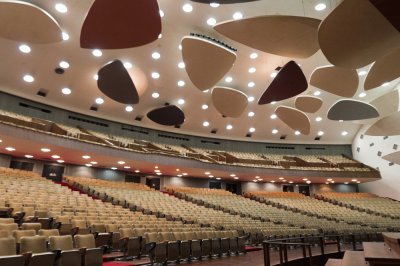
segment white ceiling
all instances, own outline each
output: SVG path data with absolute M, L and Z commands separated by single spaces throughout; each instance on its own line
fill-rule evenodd
M 0 90 L 19 96 L 80 113 L 129 124 L 179 133 L 238 140 L 292 143 L 350 144 L 361 125 L 356 123 L 329 121 L 326 117 L 327 111 L 340 97 L 320 90 L 324 106 L 315 114 L 310 114 L 311 126 L 311 134 L 295 136 L 294 131 L 277 119 L 269 118 L 277 106 L 282 105 L 294 107 L 294 97 L 273 105 L 257 105 L 258 99 L 269 85 L 272 79 L 270 75 L 277 66 L 282 66 L 292 59 L 276 56 L 255 50 L 221 36 L 206 23 L 208 18 L 213 17 L 219 22 L 230 20 L 235 12 L 242 12 L 245 18 L 263 15 L 294 15 L 324 19 L 340 1 L 336 0 L 264 0 L 242 4 L 222 5 L 216 8 L 186 0 L 159 0 L 160 9 L 166 14 L 162 19 L 162 38 L 150 44 L 137 48 L 117 50 L 104 50 L 102 57 L 94 57 L 91 50 L 79 48 L 80 29 L 87 11 L 93 1 L 67 0 L 54 1 L 42 0 L 32 0 L 31 2 L 49 12 L 59 23 L 63 31 L 69 33 L 70 39 L 59 43 L 43 45 L 28 44 L 33 50 L 28 54 L 21 53 L 18 48 L 21 43 L 0 38 Z M 211 91 L 202 92 L 192 85 L 184 69 L 178 68 L 178 63 L 182 61 L 181 52 L 178 47 L 182 38 L 192 32 L 203 34 L 217 38 L 238 50 L 235 65 L 227 75 L 234 79 L 230 84 L 222 80 L 217 85 L 237 89 L 254 98 L 240 118 L 223 118 L 212 105 Z M 116 102 L 101 93 L 93 77 L 103 65 L 114 59 L 132 63 L 134 68 L 128 70 L 134 81 L 139 79 L 144 90 L 141 95 L 139 104 L 135 105 L 132 112 L 125 112 L 125 105 Z M 146 118 L 139 122 L 133 119 L 138 115 L 145 116 L 148 111 L 168 103 L 178 105 L 178 99 L 184 99 L 186 104 L 180 105 L 186 115 L 186 120 L 180 129 L 158 125 Z M 308 79 L 315 68 L 329 64 L 320 50 L 310 58 L 297 60 Z M 378 88 L 367 92 L 367 96 L 361 100 L 369 101 L 393 89 L 398 81 L 391 81 L 389 86 Z M 54 70 L 62 60 L 69 62 L 70 66 L 63 75 L 54 74 Z M 89 110 L 98 96 L 105 100 L 97 113 Z M 57 12 L 54 7 L 56 2 L 64 3 L 68 8 L 68 12 L 64 14 Z M 319 12 L 314 10 L 314 6 L 321 2 L 327 3 L 327 9 Z M 188 2 L 194 7 L 192 13 L 185 13 L 181 7 Z M 32 83 L 26 83 L 21 78 L 26 74 L 31 74 L 36 80 Z M 359 88 L 354 98 L 359 99 L 358 95 L 363 91 L 364 75 L 360 80 Z M 44 98 L 35 95 L 40 88 L 48 91 L 48 96 Z M 63 95 L 60 90 L 67 86 L 73 91 L 69 96 Z M 303 95 L 311 95 L 319 89 L 310 86 Z M 161 53 L 161 59 L 155 61 L 151 56 L 154 51 Z M 244 137 L 252 126 L 256 129 L 251 138 Z M 318 131 L 324 131 L 321 141 L 314 141 Z M 160 78 L 154 80 L 151 76 L 152 71 L 160 73 Z M 151 96 L 153 92 L 158 92 L 161 96 L 155 100 Z M 176 84 L 181 79 L 187 84 L 181 88 Z M 258 53 L 257 59 L 250 59 L 249 55 L 254 52 Z M 247 72 L 250 67 L 256 67 L 256 73 Z M 252 89 L 246 85 L 250 82 L 256 83 Z M 206 111 L 200 107 L 204 104 L 210 105 Z M 314 122 L 317 116 L 323 117 L 321 122 Z M 213 128 L 218 130 L 216 135 L 209 133 Z M 279 129 L 279 134 L 272 134 L 272 129 Z M 287 135 L 286 140 L 279 140 L 280 135 Z M 254 117 L 248 117 L 248 112 L 255 112 Z M 342 131 L 348 131 L 348 136 L 341 136 Z M 233 126 L 232 130 L 225 129 L 228 124 Z M 210 122 L 208 127 L 203 126 L 204 121 Z M 363 69 L 369 70 L 370 66 Z

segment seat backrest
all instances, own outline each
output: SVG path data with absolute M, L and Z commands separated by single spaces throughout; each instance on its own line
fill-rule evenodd
M 56 217 L 56 221 L 59 222 L 64 223 L 68 223 L 66 224 L 70 223 L 70 219 L 69 216 L 65 215 L 60 215 Z
M 36 253 L 40 253 L 47 252 L 47 248 L 46 237 L 42 236 L 31 236 L 29 237 L 22 237 L 21 239 L 20 248 L 20 252 L 21 254 L 29 252 Z
M 149 233 L 145 233 L 144 238 L 145 236 L 146 243 L 150 243 L 153 242 L 158 243 L 159 241 L 159 234 L 155 232 L 151 232 Z
M 0 230 L 6 231 L 10 234 L 8 235 L 11 235 L 12 231 L 17 230 L 18 230 L 18 224 L 14 223 L 10 224 L 0 224 Z
M 20 243 L 22 237 L 29 237 L 37 235 L 35 230 L 14 230 L 12 233 L 12 235 L 15 239 L 17 243 Z
M 174 241 L 175 239 L 172 233 L 170 232 L 160 232 L 159 237 L 160 235 L 160 239 L 159 239 L 161 242 L 166 241 Z
M 47 239 L 52 236 L 59 236 L 60 234 L 59 235 L 59 230 L 57 229 L 41 229 L 38 231 L 38 235 L 43 236 L 45 236 Z
M 9 256 L 16 255 L 16 243 L 14 238 L 8 237 L 1 237 L 0 240 L 0 256 Z
M 53 250 L 73 250 L 73 240 L 71 235 L 67 235 L 63 236 L 53 236 L 49 237 L 50 249 Z
M 35 230 L 37 233 L 41 228 L 41 223 L 23 223 L 21 227 L 23 231 L 24 230 Z
M 0 224 L 7 224 L 14 223 L 14 219 L 12 218 L 0 218 Z
M 47 210 L 36 210 L 35 213 L 35 217 L 42 218 L 49 218 L 49 214 Z
M 8 232 L 3 230 L 0 230 L 0 238 L 7 237 L 9 237 L 10 236 Z
M 106 229 L 105 224 L 98 223 L 94 223 L 91 225 L 91 229 L 94 234 L 94 232 L 105 233 L 106 231 Z
M 130 228 L 121 228 L 119 229 L 120 235 L 120 237 L 123 238 L 127 238 L 134 237 L 134 233 L 132 229 Z
M 105 225 L 106 231 L 107 232 L 118 232 L 119 230 L 118 225 L 116 224 L 107 224 Z
M 73 219 L 72 218 L 71 223 L 73 227 L 83 228 L 87 228 L 87 224 L 85 220 L 79 220 Z
M 25 217 L 32 216 L 34 216 L 35 213 L 34 208 L 35 207 L 22 207 L 22 212 L 25 212 Z
M 90 234 L 86 234 L 88 235 L 76 235 L 74 236 L 75 242 L 77 248 L 96 248 L 95 240 L 94 235 Z
M 132 231 L 134 232 L 134 236 L 138 237 L 141 236 L 143 237 L 145 234 L 146 230 L 143 228 L 136 228 Z

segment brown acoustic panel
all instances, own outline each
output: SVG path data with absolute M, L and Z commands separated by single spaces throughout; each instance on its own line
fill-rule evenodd
M 224 4 L 231 4 L 244 3 L 258 1 L 260 0 L 192 0 L 190 1 L 201 3 L 209 4 L 213 3 Z
M 22 1 L 0 1 L 0 37 L 16 41 L 23 42 L 42 44 L 58 42 L 62 41 L 62 32 L 58 23 L 49 13 L 33 4 Z
M 323 66 L 315 69 L 311 75 L 310 81 L 310 85 L 314 86 L 328 92 L 339 96 L 346 97 L 353 97 L 357 90 L 358 89 L 359 79 L 357 71 L 355 70 L 340 68 L 333 66 Z
M 366 135 L 375 136 L 389 136 L 400 135 L 400 112 L 397 112 L 381 119 L 372 125 L 365 133 Z
M 295 101 L 295 107 L 300 110 L 307 113 L 314 113 L 318 111 L 321 107 L 323 103 L 322 99 L 312 96 L 298 96 Z
M 308 84 L 305 76 L 301 69 L 296 62 L 290 61 L 279 71 L 267 89 L 260 98 L 258 102 L 259 105 L 266 104 L 273 102 L 284 100 L 298 95 L 306 90 L 308 86 Z
M 217 87 L 212 90 L 212 100 L 215 107 L 222 115 L 229 117 L 233 117 L 235 118 L 240 116 L 246 108 L 248 104 L 248 100 L 247 95 L 240 91 L 231 88 L 221 87 Z
M 384 117 L 392 114 L 399 111 L 400 107 L 400 94 L 399 96 L 400 91 L 396 90 L 383 95 L 372 101 L 371 100 L 371 105 L 375 106 L 378 110 L 381 117 Z
M 147 113 L 147 117 L 154 122 L 163 125 L 168 126 L 172 126 L 179 125 L 183 124 L 185 120 L 185 116 L 182 110 L 178 107 L 174 105 L 169 105 L 159 108 L 157 108 Z
M 214 26 L 214 29 L 225 36 L 243 44 L 259 50 L 281 56 L 293 58 L 306 58 L 311 56 L 319 50 L 318 33 L 318 27 L 321 21 L 317 19 L 304 17 L 276 15 L 270 16 L 263 16 L 238 20 L 234 20 L 220 23 Z
M 370 1 L 364 0 L 344 0 L 323 20 L 319 28 L 318 36 L 321 49 L 329 62 L 338 67 L 353 69 L 357 69 L 365 66 L 377 60 L 400 46 L 400 34 L 392 25 Z
M 379 114 L 375 107 L 367 103 L 361 101 L 346 99 L 340 100 L 333 104 L 329 111 L 327 116 L 329 120 L 333 120 L 340 121 L 338 120 L 350 121 L 368 119 L 379 117 Z
M 116 1 L 104 0 L 95 0 L 90 9 L 85 19 L 81 31 L 80 42 L 81 48 L 97 49 L 121 49 L 141 46 L 147 44 L 156 40 L 161 32 L 161 18 L 159 12 L 159 8 L 157 0 L 120 0 Z
M 380 86 L 385 82 L 389 82 L 399 77 L 400 77 L 400 47 L 398 49 L 376 61 L 371 68 L 365 80 L 364 87 L 365 90 L 370 90 Z
M 280 120 L 288 126 L 294 130 L 299 130 L 302 134 L 307 135 L 310 133 L 310 127 L 311 127 L 309 119 L 307 115 L 300 111 L 294 108 L 283 106 L 279 106 L 275 111 L 275 113 Z
M 218 81 L 222 79 L 227 72 L 231 69 L 236 59 L 236 53 L 221 45 L 208 40 L 192 36 L 186 36 L 181 40 L 182 50 L 182 55 L 186 71 L 193 84 L 199 89 L 203 91 L 209 89 L 215 85 Z
M 392 162 L 396 164 L 400 165 L 400 151 L 396 151 L 398 152 L 391 153 L 384 156 L 382 158 L 390 162 Z
M 135 86 L 129 74 L 123 64 L 120 60 L 114 60 L 101 68 L 98 72 L 98 81 L 97 79 L 98 88 L 106 95 L 112 99 L 118 102 L 125 104 L 135 104 L 139 103 L 139 96 Z
M 400 30 L 400 18 L 399 14 L 400 6 L 400 1 L 394 0 L 369 0 L 382 14 L 399 32 Z

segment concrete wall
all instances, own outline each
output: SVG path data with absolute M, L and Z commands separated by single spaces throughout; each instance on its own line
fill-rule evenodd
M 11 158 L 13 158 L 9 155 L 4 154 L 0 154 L 0 167 L 4 167 L 8 168 L 10 166 Z

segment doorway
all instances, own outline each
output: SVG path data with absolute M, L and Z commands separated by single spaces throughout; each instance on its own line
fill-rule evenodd
M 283 185 L 283 192 L 294 192 L 294 186 L 290 185 Z
M 311 187 L 302 185 L 300 186 L 299 187 L 299 193 L 304 195 L 306 196 L 310 196 L 310 188 Z
M 45 164 L 43 168 L 42 176 L 55 182 L 62 182 L 63 175 L 64 171 L 64 167 L 62 166 L 51 165 L 47 165 Z
M 146 177 L 146 185 L 156 190 L 160 190 L 160 178 L 152 178 Z

